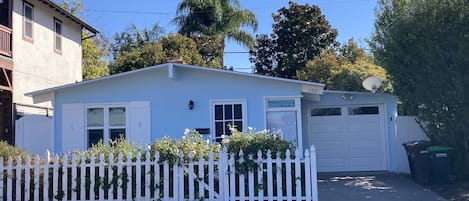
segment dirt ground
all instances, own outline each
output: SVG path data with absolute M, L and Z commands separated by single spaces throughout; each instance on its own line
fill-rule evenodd
M 439 194 L 450 201 L 469 201 L 469 180 L 467 181 L 459 182 L 452 184 L 431 185 L 426 186 L 426 187 Z

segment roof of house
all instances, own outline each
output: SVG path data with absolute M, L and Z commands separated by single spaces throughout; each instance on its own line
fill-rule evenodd
M 98 33 L 97 29 L 94 28 L 90 25 L 86 23 L 82 20 L 77 17 L 64 9 L 53 1 L 51 0 L 37 0 L 39 1 L 49 6 L 49 7 L 65 17 L 79 24 L 86 29 L 91 32 L 95 34 Z
M 232 71 L 192 65 L 175 63 L 167 63 L 158 65 L 131 71 L 121 73 L 113 75 L 92 80 L 84 81 L 55 87 L 31 92 L 24 94 L 27 96 L 34 96 L 46 94 L 57 91 L 79 86 L 91 84 L 128 76 L 144 72 L 147 72 L 166 67 L 171 68 L 174 66 L 180 68 L 195 69 L 213 72 L 224 73 L 228 74 L 244 76 L 283 82 L 300 84 L 304 86 L 316 87 L 320 87 L 322 94 L 322 89 L 325 85 L 321 83 L 309 82 L 305 81 L 288 79 L 248 73 Z

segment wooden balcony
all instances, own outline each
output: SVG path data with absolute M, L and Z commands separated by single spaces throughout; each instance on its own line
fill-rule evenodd
M 11 57 L 12 55 L 12 48 L 11 46 L 12 42 L 11 29 L 2 25 L 0 25 L 0 55 L 5 55 L 3 56 Z

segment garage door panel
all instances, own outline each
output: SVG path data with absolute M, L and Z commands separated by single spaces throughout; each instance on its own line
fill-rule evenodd
M 381 108 L 379 114 L 343 114 L 340 116 L 314 116 L 310 118 L 310 142 L 316 146 L 318 163 L 318 171 L 328 172 L 339 171 L 362 171 L 385 170 L 386 166 L 385 132 L 384 127 L 384 119 Z M 342 106 L 342 111 L 347 110 L 348 106 Z
M 324 159 L 317 159 L 318 167 L 318 171 L 324 171 L 344 171 L 346 168 L 346 161 L 342 158 L 336 158 L 330 159 L 332 158 L 328 158 Z M 320 164 L 322 165 L 319 165 Z

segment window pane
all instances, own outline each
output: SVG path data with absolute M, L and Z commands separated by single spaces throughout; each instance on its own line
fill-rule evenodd
M 280 108 L 291 107 L 295 107 L 295 100 L 268 100 L 268 104 L 267 102 L 268 108 Z
M 313 109 L 311 113 L 311 116 L 340 116 L 341 114 L 341 108 L 339 107 L 337 108 L 321 108 Z
M 124 107 L 121 107 L 117 108 L 109 108 L 109 126 L 125 126 L 126 124 L 126 120 L 125 109 Z
M 24 22 L 24 32 L 25 36 L 28 36 L 26 37 L 32 38 L 32 23 L 30 22 Z
M 91 129 L 89 130 L 88 131 L 88 147 L 90 147 L 95 144 L 96 144 L 101 140 L 103 140 L 103 129 Z
M 297 124 L 296 111 L 277 111 L 273 112 L 267 112 L 267 127 L 270 131 L 277 132 L 283 136 L 283 139 L 294 142 L 296 142 L 297 138 Z
M 125 129 L 110 129 L 110 140 L 113 141 L 117 140 L 118 139 L 122 136 L 125 140 Z
M 61 35 L 62 33 L 61 29 L 61 25 L 59 21 L 58 23 L 56 20 L 55 25 L 55 32 L 56 34 Z
M 234 119 L 242 119 L 242 105 L 240 104 L 235 104 L 234 107 Z
M 225 120 L 229 120 L 233 119 L 233 112 L 232 105 L 224 105 L 225 113 Z
M 224 123 L 222 122 L 216 122 L 215 125 L 215 141 L 217 142 L 221 142 L 223 140 L 222 136 L 224 132 Z
M 225 128 L 224 135 L 231 135 L 231 132 L 230 127 L 234 124 L 230 121 L 225 121 Z
M 374 107 L 349 107 L 348 110 L 348 114 L 351 115 L 366 115 L 375 114 L 379 114 L 379 108 L 376 106 L 372 106 Z
M 103 108 L 88 108 L 87 111 L 87 126 L 90 127 L 103 127 L 104 125 L 104 112 Z
M 62 43 L 61 36 L 57 35 L 56 37 L 55 35 L 55 47 L 56 45 L 55 49 L 57 50 L 61 50 L 62 48 L 61 49 L 62 45 L 61 45 Z
M 223 106 L 221 105 L 215 105 L 215 120 L 223 120 Z
M 34 19 L 33 18 L 33 11 L 32 7 L 28 6 L 30 5 L 25 5 L 24 8 L 24 17 L 25 17 L 30 20 Z
M 235 128 L 239 131 L 243 131 L 242 121 L 235 121 L 234 124 Z

